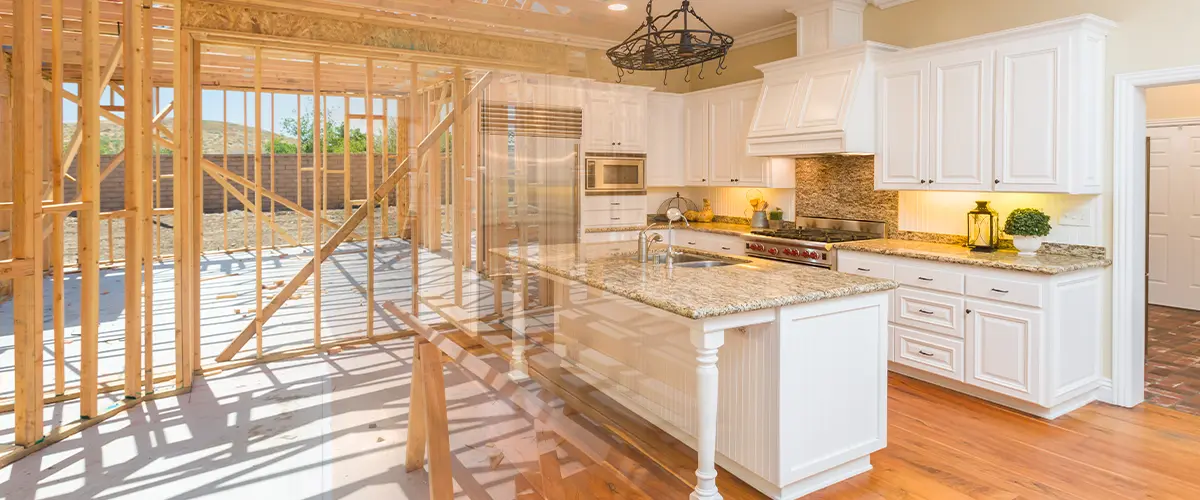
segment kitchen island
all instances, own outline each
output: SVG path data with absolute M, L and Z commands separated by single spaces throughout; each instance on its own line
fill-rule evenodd
M 894 282 L 760 259 L 738 258 L 713 267 L 672 267 L 660 262 L 638 263 L 635 245 L 580 245 L 548 245 L 520 253 L 501 250 L 495 252 L 540 278 L 553 300 L 553 348 L 566 367 L 586 377 L 606 395 L 698 451 L 697 483 L 691 499 L 721 498 L 716 486 L 716 463 L 771 498 L 796 498 L 871 469 L 869 455 L 886 445 L 886 400 L 888 291 L 896 287 Z M 703 260 L 689 252 L 689 260 Z

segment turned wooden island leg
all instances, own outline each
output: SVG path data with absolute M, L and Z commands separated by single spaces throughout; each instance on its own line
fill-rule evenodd
M 718 350 L 724 343 L 724 330 L 706 332 L 697 331 L 692 334 L 692 341 L 697 353 L 697 406 L 699 415 L 697 433 L 698 468 L 696 472 L 697 484 L 689 499 L 694 500 L 721 499 L 716 483 L 717 474 L 715 461 L 718 406 Z

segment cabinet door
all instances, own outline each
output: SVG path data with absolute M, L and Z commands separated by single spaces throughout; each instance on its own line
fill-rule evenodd
M 733 144 L 733 139 L 740 124 L 736 122 L 736 100 L 725 94 L 712 94 L 708 102 L 710 171 L 709 186 L 733 186 L 736 172 L 739 166 L 739 155 Z
M 708 102 L 706 98 L 688 98 L 685 102 L 684 130 L 685 134 L 685 149 L 684 162 L 686 181 L 688 186 L 707 186 L 709 182 L 709 171 L 710 159 L 709 155 Z
M 647 148 L 647 108 L 648 104 L 646 93 L 639 91 L 622 91 L 616 93 L 615 102 L 615 112 L 613 116 L 613 128 L 617 151 L 633 153 L 645 153 Z
M 586 103 L 584 120 L 585 124 L 585 143 L 587 152 L 610 152 L 616 150 L 616 143 L 614 127 L 614 100 L 609 91 L 593 88 L 588 89 Z
M 645 178 L 647 187 L 672 187 L 685 185 L 686 180 L 684 154 L 685 146 L 684 123 L 684 99 L 681 95 L 653 93 L 648 99 L 648 115 L 656 117 L 654 126 L 647 130 L 648 143 Z
M 898 63 L 880 68 L 877 85 L 877 128 L 875 166 L 875 186 L 877 190 L 917 190 L 926 188 L 926 125 L 929 65 L 928 61 L 921 61 Z
M 807 91 L 807 79 L 802 72 L 771 72 L 765 77 L 761 90 L 761 100 L 756 103 L 756 120 L 752 122 L 751 135 L 758 136 L 779 135 L 786 132 L 792 122 L 792 115 L 801 98 Z
M 768 158 L 748 156 L 747 141 L 750 130 L 754 120 L 754 115 L 760 93 L 760 86 L 756 85 L 737 89 L 733 98 L 733 107 L 736 119 L 732 122 L 738 127 L 729 139 L 736 163 L 734 174 L 735 184 L 741 187 L 768 187 Z
M 993 183 L 992 152 L 993 108 L 993 52 L 991 47 L 966 51 L 960 51 L 934 58 L 931 62 L 930 82 L 932 107 L 929 136 L 929 167 L 928 190 L 962 190 L 991 191 Z
M 965 381 L 969 384 L 1024 400 L 1039 403 L 1039 357 L 1042 329 L 1042 313 L 979 301 L 967 301 L 967 328 L 965 346 L 967 354 Z
M 1069 69 L 1068 61 L 1069 35 L 1049 35 L 1004 43 L 996 49 L 996 89 L 995 180 L 995 190 L 1021 192 L 1067 192 L 1069 188 L 1067 164 L 1068 132 L 1067 128 Z

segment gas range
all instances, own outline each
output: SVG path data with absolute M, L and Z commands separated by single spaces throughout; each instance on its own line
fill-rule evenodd
M 801 217 L 796 220 L 796 229 L 759 230 L 745 236 L 747 255 L 832 269 L 835 259 L 832 243 L 884 238 L 886 234 L 886 223 L 882 222 L 810 217 Z

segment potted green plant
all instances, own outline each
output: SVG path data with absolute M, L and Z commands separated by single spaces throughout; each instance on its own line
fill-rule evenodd
M 1039 209 L 1027 208 L 1019 208 L 1012 211 L 1008 216 L 1005 223 L 1004 232 L 1014 237 L 1014 245 L 1019 251 L 1019 255 L 1028 256 L 1036 255 L 1042 243 L 1042 239 L 1049 234 L 1051 227 L 1049 223 L 1050 217 Z

